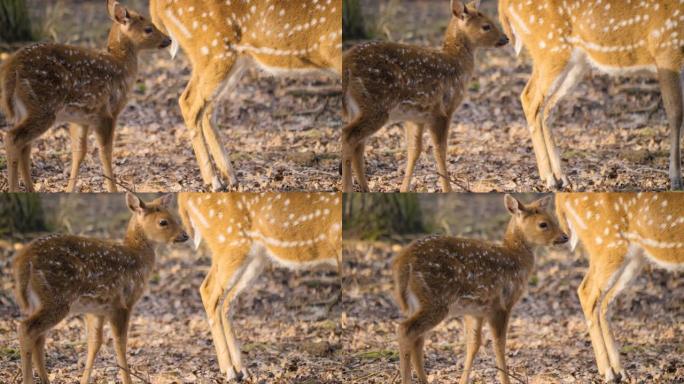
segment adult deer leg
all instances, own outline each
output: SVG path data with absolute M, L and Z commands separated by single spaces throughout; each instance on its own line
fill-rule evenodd
M 400 192 L 409 192 L 411 188 L 411 182 L 415 167 L 422 153 L 422 138 L 424 130 L 424 124 L 416 124 L 412 122 L 405 122 L 405 130 L 407 142 L 407 148 L 408 152 L 406 169 Z
M 211 331 L 214 346 L 216 350 L 220 371 L 226 375 L 230 381 L 236 376 L 234 372 L 222 326 L 218 309 L 219 301 L 223 293 L 222 286 L 222 281 L 218 281 L 218 267 L 213 264 L 200 287 L 200 293 L 207 316 Z
M 67 192 L 75 192 L 78 181 L 78 176 L 80 167 L 85 157 L 87 150 L 87 144 L 88 126 L 80 125 L 71 123 L 69 126 L 71 142 L 72 159 L 70 176 L 67 187 Z
M 680 147 L 681 141 L 681 131 L 683 115 L 682 110 L 682 92 L 681 79 L 678 70 L 659 68 L 658 75 L 663 101 L 668 118 L 671 132 L 670 133 L 671 150 L 670 157 L 669 175 L 672 189 L 679 190 L 683 189 L 681 169 L 681 151 Z

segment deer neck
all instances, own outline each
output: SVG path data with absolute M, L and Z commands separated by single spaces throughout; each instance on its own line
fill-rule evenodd
M 460 67 L 470 72 L 474 69 L 474 56 L 475 46 L 458 24 L 458 21 L 452 21 L 448 26 L 442 48 L 442 51 L 450 57 L 458 62 Z
M 151 265 L 155 263 L 155 252 L 154 245 L 146 236 L 141 226 L 137 221 L 134 215 L 129 222 L 124 240 L 124 246 L 134 251 L 136 255 L 139 255 L 144 262 Z
M 532 245 L 527 242 L 524 235 L 516 223 L 516 219 L 514 216 L 509 222 L 504 238 L 503 243 L 504 247 L 508 250 L 510 254 L 517 258 L 520 263 L 529 270 L 531 270 L 534 264 L 534 254 Z
M 109 34 L 107 48 L 107 53 L 113 57 L 117 63 L 123 67 L 127 78 L 131 79 L 135 78 L 137 71 L 137 62 L 138 50 L 135 44 L 121 30 L 122 26 L 118 23 L 114 23 Z

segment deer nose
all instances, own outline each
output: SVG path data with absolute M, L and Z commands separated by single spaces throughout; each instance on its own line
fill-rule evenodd
M 180 234 L 178 235 L 174 241 L 174 242 L 179 243 L 181 243 L 187 241 L 189 238 L 188 234 L 184 231 Z
M 563 233 L 562 233 L 556 241 L 556 244 L 563 244 L 568 242 L 569 238 L 567 234 Z
M 171 45 L 172 42 L 170 38 L 165 38 L 160 45 L 160 47 L 161 49 L 166 48 Z
M 504 36 L 498 41 L 497 46 L 497 47 L 501 47 L 506 45 L 510 42 L 509 41 L 508 37 Z

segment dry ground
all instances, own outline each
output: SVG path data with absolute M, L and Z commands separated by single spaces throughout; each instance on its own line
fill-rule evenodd
M 575 190 L 603 191 L 620 190 L 659 190 L 668 188 L 669 130 L 656 81 L 644 77 L 613 78 L 592 71 L 575 91 L 560 103 L 550 121 L 562 154 L 563 164 Z M 475 72 L 466 100 L 455 113 L 450 131 L 448 164 L 450 176 L 463 181 L 456 191 L 465 189 L 476 192 L 501 191 L 528 191 L 545 190 L 539 180 L 534 153 L 519 98 L 531 71 L 530 58 L 516 57 L 511 46 L 501 49 L 482 50 L 478 53 Z M 448 2 L 431 0 L 414 2 L 405 0 L 378 2 L 366 0 L 364 8 L 379 37 L 388 33 L 392 40 L 415 44 L 435 46 L 441 44 L 443 31 L 449 20 Z M 372 191 L 398 191 L 406 161 L 403 127 L 396 125 L 382 130 L 368 141 L 366 153 L 370 187 Z M 431 144 L 425 151 L 415 173 L 414 190 L 421 192 L 439 191 Z M 484 0 L 483 7 L 488 14 L 496 15 L 496 1 Z M 344 42 L 347 48 L 356 42 Z M 425 142 L 430 142 L 426 133 Z
M 338 180 L 340 112 L 341 104 L 339 94 L 328 96 L 297 92 L 303 88 L 318 89 L 340 86 L 340 81 L 329 75 L 322 74 L 299 78 L 274 78 L 254 70 L 246 72 L 235 91 L 222 102 L 219 111 L 219 128 L 222 142 L 229 152 L 244 190 L 299 190 L 320 191 L 335 190 Z M 190 135 L 184 124 L 177 101 L 189 79 L 190 71 L 187 58 L 181 53 L 173 60 L 167 51 L 142 53 L 138 80 L 127 107 L 120 116 L 114 150 L 114 171 L 121 181 L 139 191 L 203 191 L 202 182 L 190 142 Z M 103 2 L 87 2 L 64 0 L 59 8 L 48 15 L 61 42 L 104 48 L 109 22 Z M 65 190 L 68 178 L 70 155 L 68 128 L 60 127 L 51 130 L 36 141 L 33 150 L 33 175 L 36 188 L 39 192 L 57 192 Z M 89 153 L 81 169 L 81 192 L 103 191 L 103 179 L 94 137 L 90 138 Z M 7 190 L 5 146 L 0 144 L 0 190 Z M 124 2 L 137 10 L 145 10 L 148 1 L 132 0 Z M 0 127 L 4 131 L 7 127 L 0 117 Z
M 320 304 L 339 292 L 339 286 L 328 282 L 336 280 L 336 273 L 323 271 L 295 272 L 269 266 L 264 271 L 237 300 L 233 314 L 237 337 L 242 346 L 243 361 L 254 376 L 254 383 L 342 383 L 340 324 L 341 306 L 335 306 L 327 315 Z M 204 251 L 193 251 L 188 244 L 160 249 L 156 271 L 151 279 L 148 291 L 136 306 L 129 335 L 128 360 L 133 372 L 142 379 L 133 381 L 158 384 L 171 383 L 225 383 L 219 371 L 208 325 L 198 289 L 209 268 L 210 261 Z M 10 268 L 13 243 L 3 238 L 0 242 L 0 383 L 17 383 L 20 363 L 16 330 L 20 314 L 13 298 L 13 284 Z M 86 352 L 84 324 L 80 317 L 69 317 L 49 333 L 47 344 L 47 366 L 53 383 L 77 383 L 84 367 Z M 87 199 L 97 199 L 100 208 L 86 220 L 71 216 L 68 225 L 77 233 L 99 236 L 121 236 L 122 224 L 129 214 L 121 211 L 120 195 L 93 195 L 80 195 L 81 202 L 70 209 L 83 211 Z M 104 344 L 95 363 L 95 383 L 120 383 L 110 330 L 106 325 Z M 92 220 L 101 217 L 111 219 L 105 223 Z M 23 242 L 37 235 L 29 235 Z
M 586 259 L 559 249 L 538 259 L 538 267 L 530 281 L 529 292 L 514 309 L 507 344 L 508 367 L 525 383 L 586 383 L 599 382 L 591 345 L 576 293 L 587 264 Z M 349 264 L 344 306 L 342 342 L 345 349 L 344 363 L 352 383 L 384 384 L 397 383 L 398 357 L 395 330 L 401 317 L 392 297 L 390 261 L 400 248 L 397 244 L 346 241 L 344 255 Z M 684 365 L 681 360 L 684 353 L 684 282 L 679 274 L 647 269 L 613 304 L 613 329 L 621 345 L 621 357 L 632 383 L 684 383 Z M 426 366 L 431 384 L 453 383 L 460 379 L 465 353 L 461 320 L 453 318 L 444 322 L 429 334 L 426 344 Z M 495 383 L 497 379 L 490 333 L 485 326 L 484 343 L 474 364 L 473 378 L 475 383 Z

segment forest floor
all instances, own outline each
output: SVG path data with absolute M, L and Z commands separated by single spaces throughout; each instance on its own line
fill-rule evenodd
M 579 383 L 600 383 L 602 378 L 598 374 L 588 333 L 576 292 L 587 266 L 587 260 L 563 250 L 555 250 L 538 258 L 537 269 L 530 280 L 529 291 L 513 311 L 507 344 L 508 367 L 519 379 L 511 382 L 532 384 Z M 391 258 L 401 249 L 398 244 L 346 241 L 344 255 L 348 265 L 345 286 L 342 343 L 345 349 L 343 365 L 348 369 L 349 383 L 380 384 L 399 383 L 396 327 L 402 318 L 392 296 Z M 684 366 L 681 358 L 684 352 L 684 281 L 675 274 L 647 267 L 630 287 L 623 292 L 612 306 L 612 328 L 619 342 L 622 361 L 632 383 L 684 383 Z M 431 384 L 453 383 L 460 379 L 465 351 L 461 319 L 454 318 L 443 322 L 428 335 L 425 348 L 427 373 Z M 497 374 L 489 329 L 485 326 L 483 344 L 475 361 L 472 377 L 474 383 L 495 383 Z
M 268 268 L 239 296 L 233 310 L 236 335 L 241 345 L 243 361 L 253 376 L 252 383 L 342 384 L 340 326 L 341 306 L 336 306 L 327 314 L 319 303 L 329 299 L 339 292 L 339 286 L 320 282 L 335 279 L 335 271 L 291 272 L 278 268 Z M 194 253 L 187 245 L 160 250 L 156 273 L 152 277 L 147 292 L 137 305 L 133 315 L 128 344 L 128 361 L 137 383 L 223 383 L 226 379 L 220 374 L 207 320 L 198 289 L 209 268 L 210 258 Z M 82 318 L 73 316 L 63 321 L 47 334 L 47 366 L 52 383 L 73 383 L 79 380 L 84 367 L 86 352 L 85 328 Z M 4 242 L 0 248 L 0 382 L 10 384 L 20 382 L 20 362 L 16 329 L 20 315 L 13 299 L 13 284 L 9 261 L 12 245 Z M 95 363 L 93 383 L 120 382 L 109 325 L 105 327 L 105 341 Z
M 229 153 L 243 190 L 324 191 L 336 189 L 339 178 L 339 143 L 341 98 L 339 93 L 315 92 L 342 86 L 340 80 L 323 73 L 298 78 L 274 77 L 256 70 L 247 70 L 234 91 L 218 104 L 218 123 L 221 141 Z M 117 127 L 113 158 L 115 175 L 122 183 L 139 191 L 200 191 L 204 189 L 191 143 L 190 134 L 183 121 L 178 101 L 190 77 L 190 65 L 182 51 L 173 60 L 167 50 L 141 53 L 138 77 L 127 106 L 120 116 Z M 85 3 L 72 0 L 62 0 L 49 10 L 48 20 L 56 19 L 53 29 L 61 42 L 103 48 L 110 23 L 102 2 Z M 57 192 L 66 190 L 70 165 L 70 142 L 68 128 L 61 126 L 52 129 L 36 140 L 32 151 L 34 184 L 38 192 Z M 105 190 L 95 139 L 91 133 L 88 154 L 81 168 L 80 187 L 81 192 L 97 192 Z M 0 144 L 0 191 L 7 190 L 5 144 Z M 135 10 L 146 11 L 148 1 L 134 0 L 124 2 Z M 5 131 L 10 127 L 0 116 L 0 130 Z
M 549 121 L 561 152 L 564 169 L 572 184 L 572 190 L 606 191 L 613 190 L 660 190 L 669 188 L 668 168 L 669 160 L 669 130 L 657 83 L 653 77 L 610 77 L 592 70 L 575 90 L 560 102 Z M 524 54 L 517 58 L 511 45 L 503 48 L 478 51 L 475 70 L 466 98 L 453 117 L 449 138 L 448 167 L 450 177 L 459 181 L 459 185 L 453 185 L 455 191 L 487 192 L 492 191 L 537 191 L 546 189 L 539 178 L 531 140 L 519 97 L 531 73 L 531 59 Z M 443 32 L 450 18 L 448 2 L 430 0 L 417 2 L 410 1 L 366 2 L 363 8 L 376 36 L 399 42 L 431 46 L 441 46 Z M 406 161 L 404 130 L 399 124 L 383 129 L 367 141 L 366 153 L 367 173 L 371 192 L 399 191 Z M 439 180 L 432 155 L 432 145 L 426 132 L 424 152 L 414 175 L 414 190 L 420 192 L 439 191 Z M 484 0 L 482 10 L 496 17 L 496 1 Z M 345 40 L 345 50 L 358 42 Z

